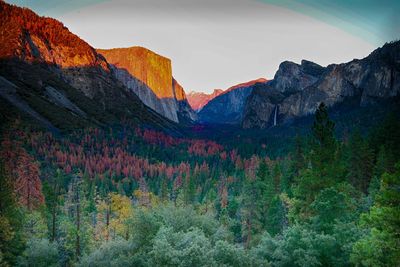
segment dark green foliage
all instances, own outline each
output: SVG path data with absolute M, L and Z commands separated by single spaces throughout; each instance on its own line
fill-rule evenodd
M 132 246 L 131 242 L 124 240 L 114 240 L 105 243 L 101 245 L 101 247 L 95 250 L 90 254 L 84 255 L 80 261 L 79 266 L 85 267 L 86 266 L 98 267 L 107 266 L 122 267 L 137 266 L 137 262 L 135 262 L 134 253 L 136 249 Z
M 360 133 L 356 130 L 352 135 L 348 143 L 348 155 L 346 163 L 347 163 L 348 175 L 347 173 L 348 180 L 351 184 L 363 192 L 367 192 L 368 187 L 369 183 L 372 178 L 373 172 L 374 162 L 372 149 L 370 149 L 368 144 L 362 137 Z
M 21 257 L 19 257 L 18 262 L 18 266 L 35 267 L 55 267 L 60 266 L 59 261 L 59 257 L 57 249 L 57 245 L 55 243 L 51 243 L 46 239 L 32 239 L 27 242 L 27 246 Z
M 334 128 L 335 124 L 329 119 L 326 105 L 322 102 L 319 106 L 315 114 L 315 119 L 314 123 L 312 127 L 312 132 L 316 145 L 322 148 L 327 150 L 332 149 L 335 143 L 334 132 Z
M 395 266 L 399 260 L 398 241 L 399 210 L 398 179 L 400 174 L 394 163 L 399 161 L 398 144 L 398 119 L 389 119 L 371 133 L 353 131 L 342 141 L 336 138 L 334 124 L 322 103 L 317 112 L 310 136 L 299 136 L 291 141 L 293 146 L 289 154 L 272 160 L 269 156 L 269 148 L 261 145 L 256 149 L 245 139 L 229 149 L 213 142 L 174 137 L 151 130 L 137 129 L 130 123 L 104 129 L 95 128 L 72 132 L 61 137 L 23 129 L 15 139 L 41 164 L 42 191 L 45 196 L 45 204 L 29 212 L 14 200 L 12 178 L 1 174 L 0 203 L 1 216 L 0 243 L 2 264 L 15 265 L 18 256 L 20 265 L 38 264 L 69 266 L 235 266 Z M 49 249 L 49 257 L 44 257 L 44 251 Z
M 23 249 L 23 238 L 21 230 L 22 228 L 21 222 L 23 215 L 16 202 L 13 185 L 10 176 L 5 172 L 3 162 L 0 160 L 0 266 L 10 266 L 14 265 L 18 254 L 20 254 Z
M 396 171 L 392 174 L 386 173 L 382 175 L 381 187 L 375 198 L 375 203 L 368 213 L 362 215 L 360 221 L 360 225 L 368 229 L 368 234 L 362 237 L 354 246 L 351 258 L 353 263 L 365 266 L 396 266 L 400 261 L 400 238 L 399 234 L 400 216 L 400 164 L 397 164 Z
M 282 231 L 286 225 L 286 209 L 283 203 L 278 195 L 276 195 L 272 200 L 269 206 L 268 210 L 266 214 L 266 220 L 265 227 L 268 232 L 273 236 L 274 236 L 282 232 Z
M 263 207 L 264 202 L 262 201 L 265 185 L 257 175 L 256 178 L 247 178 L 243 186 L 241 209 L 242 229 L 242 235 L 243 241 L 246 245 L 246 247 L 249 247 L 255 235 L 261 231 L 263 224 Z

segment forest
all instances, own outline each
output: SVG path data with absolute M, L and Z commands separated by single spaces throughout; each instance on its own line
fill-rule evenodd
M 61 134 L 36 129 L 18 119 L 2 127 L 0 154 L 0 266 L 276 266 L 400 266 L 400 121 L 397 114 L 390 114 L 380 124 L 366 132 L 355 129 L 338 136 L 326 106 L 322 103 L 317 110 L 312 125 L 307 134 L 296 136 L 289 153 L 272 157 L 268 152 L 268 145 L 243 143 L 231 144 L 191 137 L 179 137 L 153 129 L 142 127 L 127 120 L 113 126 L 76 130 Z M 254 146 L 259 153 L 248 155 L 249 146 Z

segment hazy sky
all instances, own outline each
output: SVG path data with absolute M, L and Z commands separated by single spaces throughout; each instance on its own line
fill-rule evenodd
M 97 48 L 144 46 L 172 60 L 174 77 L 180 82 L 187 92 L 192 90 L 210 92 L 215 88 L 227 88 L 235 84 L 262 77 L 272 79 L 280 63 L 285 60 L 297 62 L 306 59 L 325 65 L 332 63 L 339 63 L 366 56 L 374 49 L 386 42 L 400 38 L 400 1 L 344 0 L 334 1 L 328 0 L 163 0 L 13 0 L 8 2 L 29 7 L 41 15 L 51 16 L 60 20 L 72 31 Z

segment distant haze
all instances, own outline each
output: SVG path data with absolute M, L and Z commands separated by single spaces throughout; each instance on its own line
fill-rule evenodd
M 393 8 L 387 10 L 387 16 L 381 9 L 378 22 L 359 23 L 367 18 L 356 15 L 341 18 L 325 16 L 320 12 L 330 12 L 325 8 L 312 7 L 321 13 L 306 12 L 292 4 L 288 6 L 276 1 L 230 0 L 123 0 L 102 1 L 92 0 L 81 1 L 71 0 L 68 5 L 63 1 L 32 1 L 16 0 L 8 2 L 29 7 L 40 14 L 54 17 L 60 20 L 72 31 L 96 48 L 107 48 L 137 46 L 143 46 L 171 59 L 173 67 L 173 75 L 187 91 L 196 91 L 211 92 L 216 88 L 225 89 L 233 85 L 262 77 L 272 79 L 280 63 L 285 60 L 299 62 L 303 59 L 310 60 L 322 65 L 333 63 L 340 63 L 367 56 L 372 50 L 386 41 L 390 41 L 390 37 L 378 35 L 379 27 L 384 27 L 379 22 L 391 23 Z M 298 4 L 303 1 L 282 1 Z M 336 13 L 339 9 L 332 8 Z

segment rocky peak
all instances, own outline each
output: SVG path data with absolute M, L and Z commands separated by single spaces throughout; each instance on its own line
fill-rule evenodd
M 282 93 L 288 93 L 288 94 L 303 90 L 305 88 L 316 82 L 321 74 L 324 72 L 324 68 L 315 63 L 309 61 L 303 60 L 300 65 L 289 61 L 285 61 L 280 64 L 279 68 L 274 77 L 272 83 L 274 83 L 274 87 Z

